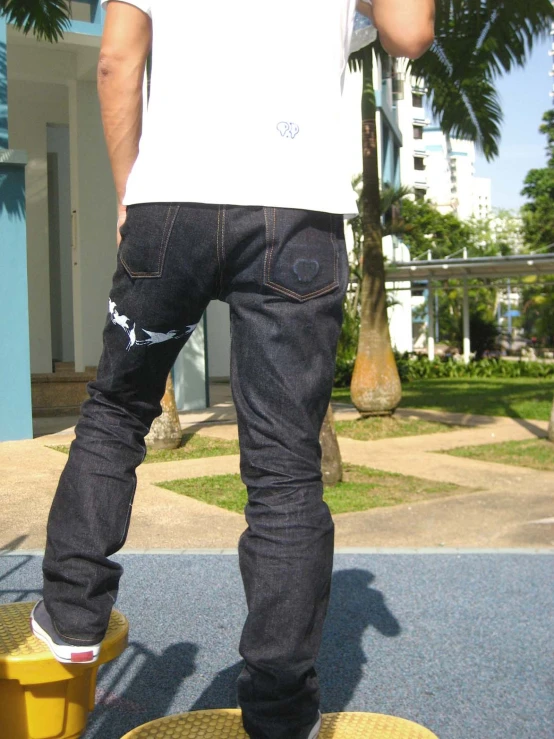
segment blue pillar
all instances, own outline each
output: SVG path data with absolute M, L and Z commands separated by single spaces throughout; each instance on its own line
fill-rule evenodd
M 8 92 L 6 22 L 0 16 L 0 314 L 2 318 L 2 338 L 0 344 L 0 441 L 32 438 L 32 416 L 28 301 L 26 223 L 25 172 L 26 154 L 8 149 Z
M 2 339 L 0 346 L 0 441 L 32 438 L 31 370 L 30 365 L 26 238 L 25 193 L 25 153 L 0 149 L 0 313 L 2 317 Z

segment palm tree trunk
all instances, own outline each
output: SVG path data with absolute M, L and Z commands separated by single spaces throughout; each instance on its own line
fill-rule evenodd
M 363 248 L 363 275 L 361 293 L 361 322 L 358 349 L 351 386 L 351 395 L 354 404 L 362 416 L 389 415 L 394 411 L 401 399 L 401 386 L 390 339 L 386 302 L 384 259 L 382 249 L 382 227 L 381 223 L 376 118 L 376 104 L 373 86 L 373 53 L 371 47 L 366 47 L 363 62 L 362 127 L 363 169 L 363 189 L 361 204 L 364 241 Z
M 329 405 L 320 434 L 320 442 L 322 449 L 322 476 L 324 485 L 336 485 L 341 481 L 343 476 L 341 455 L 334 425 L 334 418 L 331 403 Z
M 167 380 L 165 393 L 161 402 L 162 408 L 162 414 L 154 420 L 150 432 L 145 439 L 147 447 L 151 449 L 175 449 L 180 446 L 182 438 L 182 431 L 176 404 L 171 373 L 170 373 Z

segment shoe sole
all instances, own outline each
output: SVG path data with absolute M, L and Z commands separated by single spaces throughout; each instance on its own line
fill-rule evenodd
M 97 662 L 100 652 L 100 644 L 84 647 L 56 644 L 49 635 L 35 620 L 33 616 L 34 608 L 30 618 L 31 630 L 35 637 L 39 639 L 48 646 L 50 650 L 58 662 L 65 664 L 91 664 Z

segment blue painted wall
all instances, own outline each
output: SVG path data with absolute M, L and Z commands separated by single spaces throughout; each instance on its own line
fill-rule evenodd
M 32 438 L 31 378 L 30 366 L 28 300 L 26 242 L 25 195 L 25 164 L 4 163 L 8 158 L 8 153 L 0 151 L 0 312 L 2 316 L 2 339 L 0 345 L 0 441 Z
M 25 198 L 25 159 L 23 155 L 16 158 L 8 149 L 7 65 L 6 22 L 0 17 L 0 314 L 2 318 L 2 337 L 0 343 L 0 441 L 32 438 L 32 418 L 28 303 Z

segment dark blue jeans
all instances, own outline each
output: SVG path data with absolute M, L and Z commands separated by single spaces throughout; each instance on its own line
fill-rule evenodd
M 348 269 L 341 216 L 301 210 L 192 204 L 153 203 L 129 206 L 109 300 L 103 350 L 96 380 L 90 383 L 73 444 L 50 511 L 43 568 L 45 603 L 60 634 L 75 643 L 92 644 L 104 637 L 123 567 L 109 559 L 126 541 L 136 483 L 135 470 L 145 457 L 144 437 L 158 414 L 168 372 L 211 299 L 225 300 L 230 306 L 232 338 L 231 383 L 238 416 L 242 478 L 248 489 L 247 527 L 239 543 L 240 566 L 248 605 L 248 615 L 239 648 L 246 664 L 239 679 L 238 692 L 246 730 L 255 739 L 302 739 L 316 720 L 319 696 L 315 665 L 329 596 L 333 550 L 333 522 L 322 496 L 320 430 L 330 398 Z

